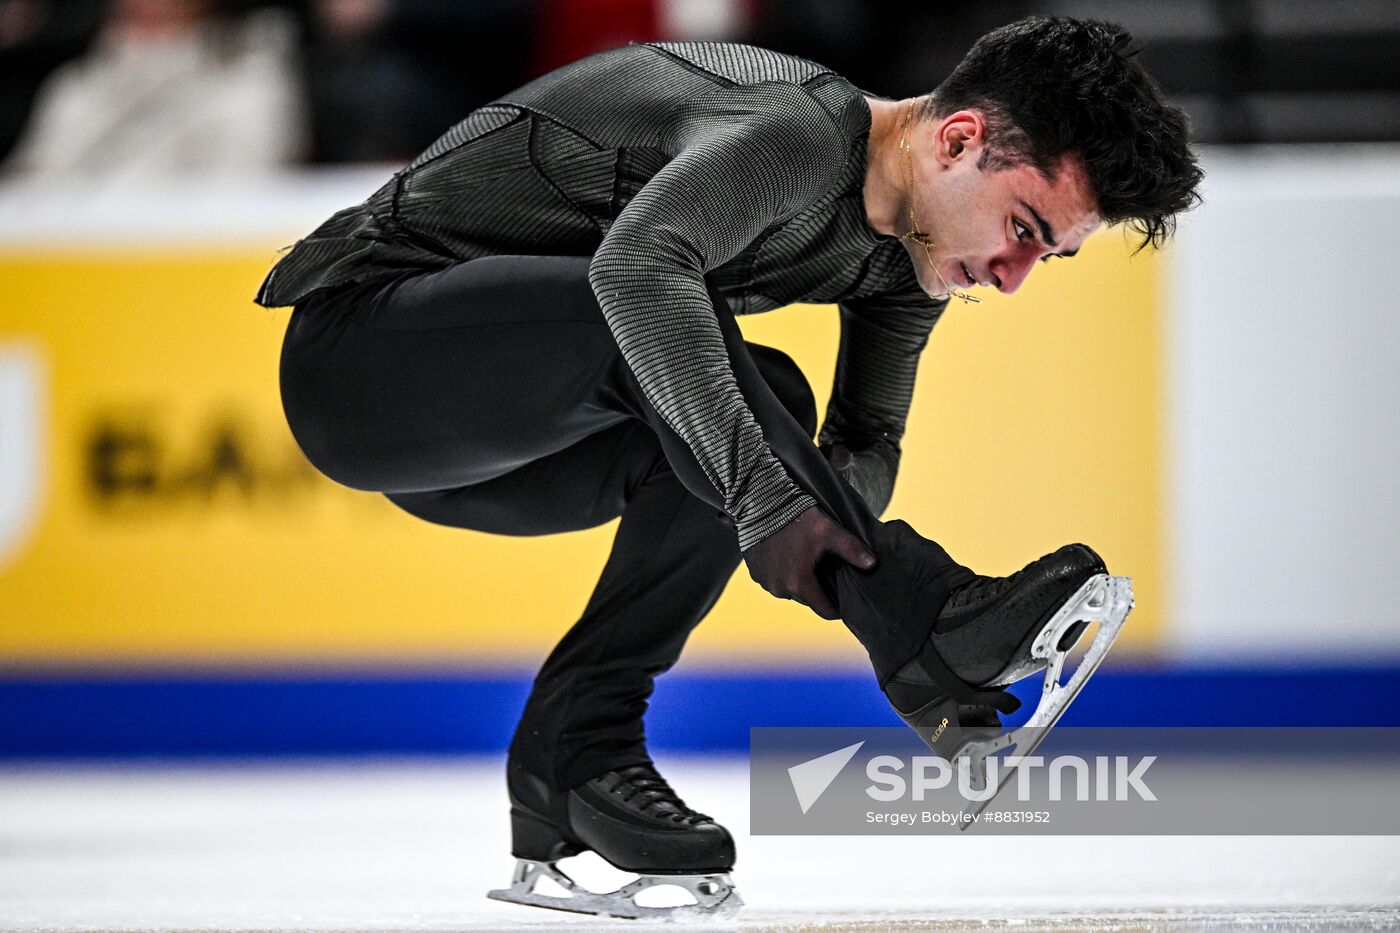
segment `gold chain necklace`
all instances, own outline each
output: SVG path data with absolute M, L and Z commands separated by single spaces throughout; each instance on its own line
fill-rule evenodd
M 912 99 L 906 110 L 902 124 L 899 146 L 902 154 L 905 173 L 911 230 L 899 236 L 900 240 L 909 240 L 923 246 L 930 266 L 948 294 L 968 303 L 980 303 L 981 299 L 951 287 L 939 272 L 931 252 L 932 243 L 929 236 L 921 230 L 914 213 L 914 181 L 911 151 L 908 132 L 912 121 L 914 106 Z M 930 298 L 937 300 L 938 296 L 928 293 Z

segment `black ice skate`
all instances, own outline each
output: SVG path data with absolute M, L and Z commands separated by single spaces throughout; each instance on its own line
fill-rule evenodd
M 952 591 L 922 652 L 896 673 L 884 686 L 885 694 L 898 713 L 934 751 L 957 767 L 969 767 L 972 788 L 985 789 L 988 756 L 1012 747 L 1016 756 L 1030 756 L 1108 652 L 1134 602 L 1130 578 L 1109 576 L 1101 558 L 1085 545 L 1068 545 L 1005 578 L 978 577 Z M 1042 670 L 1046 671 L 1039 705 L 1028 721 L 1016 730 L 1003 730 L 998 713 L 1013 713 L 1021 704 L 1012 694 L 998 688 Z M 1081 635 L 1095 621 L 1099 627 L 1080 664 L 1062 684 L 1064 662 Z M 995 794 L 968 807 L 969 816 L 982 812 Z M 1001 769 L 997 790 L 1011 769 Z
M 561 793 L 513 764 L 508 769 L 508 787 L 511 804 L 512 854 L 518 859 L 510 888 L 490 891 L 487 897 L 509 902 L 607 917 L 669 919 L 691 916 L 728 916 L 743 905 L 728 875 L 736 858 L 733 840 L 726 829 L 707 816 L 687 807 L 649 762 L 617 769 Z M 591 849 L 613 866 L 640 876 L 615 891 L 600 893 L 586 890 L 556 866 L 559 860 Z M 678 886 L 688 892 L 695 902 L 673 907 L 642 906 L 635 896 L 646 889 L 664 885 Z M 566 897 L 539 893 L 534 886 L 545 877 L 566 891 Z

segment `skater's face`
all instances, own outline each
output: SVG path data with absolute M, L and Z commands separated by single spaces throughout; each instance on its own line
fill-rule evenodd
M 1065 156 L 1048 179 L 1030 164 L 1001 167 L 980 164 L 987 151 L 986 124 L 980 112 L 964 110 L 937 121 L 914 119 L 910 126 L 910 160 L 914 182 L 913 208 L 920 228 L 929 236 L 931 248 L 904 239 L 923 289 L 936 296 L 978 285 L 993 287 L 1005 294 L 1015 293 L 1038 263 L 1074 255 L 1085 239 L 1102 225 L 1083 167 L 1077 159 Z

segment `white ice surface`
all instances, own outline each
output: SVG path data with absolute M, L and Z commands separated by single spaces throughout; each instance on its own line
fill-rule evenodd
M 567 923 L 639 931 L 639 923 L 603 921 L 487 901 L 484 891 L 507 884 L 511 870 L 502 762 L 477 759 L 229 764 L 0 767 L 0 930 L 519 930 Z M 744 929 L 1120 929 L 1400 929 L 1400 839 L 1393 837 L 749 837 L 746 761 L 658 757 L 663 770 L 687 801 L 727 824 L 736 834 L 740 854 L 734 877 L 748 905 L 736 925 Z M 598 865 L 582 865 L 579 880 L 602 880 Z

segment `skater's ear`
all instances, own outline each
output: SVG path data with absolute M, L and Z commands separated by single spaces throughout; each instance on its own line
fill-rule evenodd
M 986 120 L 981 111 L 969 108 L 956 111 L 942 118 L 935 127 L 933 153 L 940 165 L 950 167 L 958 161 L 970 158 L 974 163 L 978 162 L 985 147 L 987 130 Z

